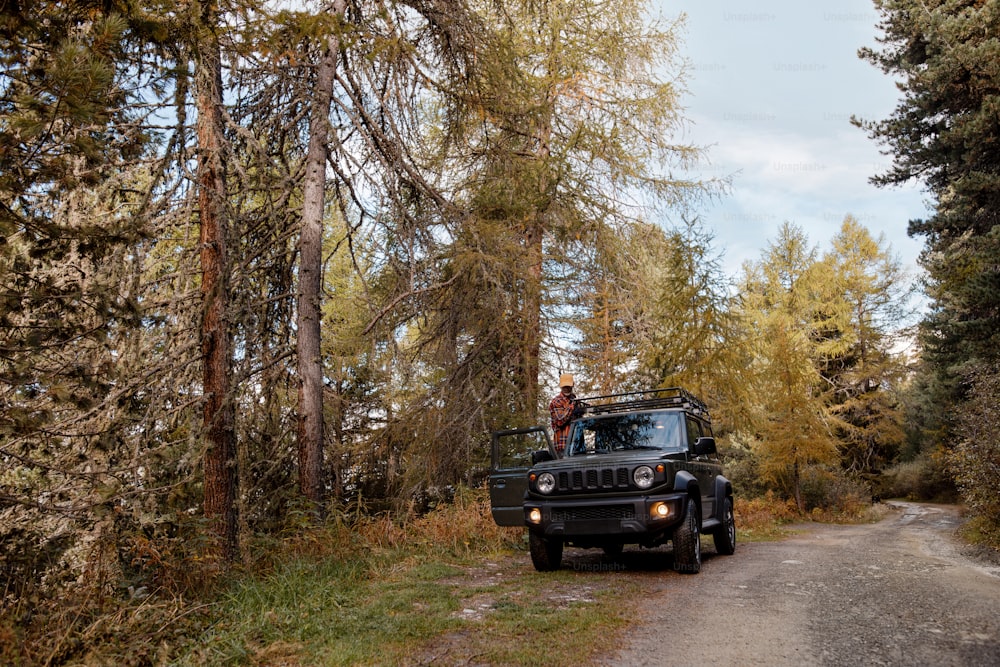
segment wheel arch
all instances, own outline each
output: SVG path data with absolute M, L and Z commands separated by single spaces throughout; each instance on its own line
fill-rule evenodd
M 685 492 L 694 503 L 699 526 L 703 520 L 701 502 L 701 494 L 697 479 L 694 475 L 684 469 L 676 473 L 674 480 L 674 485 L 673 490 L 677 492 Z
M 727 497 L 729 498 L 733 497 L 733 491 L 731 482 L 725 476 L 720 475 L 716 477 L 714 493 L 715 495 L 715 503 L 714 503 L 716 518 L 722 519 L 719 515 L 721 508 L 725 506 L 725 501 Z

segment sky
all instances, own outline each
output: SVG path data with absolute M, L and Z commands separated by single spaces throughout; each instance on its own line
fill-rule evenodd
M 906 268 L 917 274 L 916 260 L 924 240 L 908 238 L 907 221 L 929 215 L 927 196 L 919 184 L 895 188 L 875 188 L 867 179 L 886 170 L 892 161 L 866 133 L 848 122 L 852 115 L 871 121 L 889 117 L 900 95 L 892 79 L 856 55 L 861 46 L 877 47 L 879 16 L 870 0 L 652 0 L 665 19 L 687 14 L 681 51 L 688 62 L 688 93 L 681 99 L 689 121 L 684 140 L 708 149 L 708 161 L 699 168 L 703 176 L 731 176 L 730 193 L 699 208 L 700 218 L 713 234 L 727 274 L 736 275 L 745 260 L 757 260 L 785 221 L 799 225 L 822 253 L 850 213 L 876 237 L 882 235 Z

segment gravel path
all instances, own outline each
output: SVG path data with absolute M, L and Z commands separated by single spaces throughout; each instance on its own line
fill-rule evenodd
M 645 577 L 649 590 L 648 604 L 643 604 L 641 622 L 595 664 L 638 665 L 873 665 L 1000 666 L 1000 567 L 965 555 L 952 536 L 959 521 L 955 507 L 897 502 L 890 516 L 876 524 L 856 526 L 806 525 L 795 536 L 778 542 L 739 544 L 734 557 L 713 556 L 710 538 L 705 540 L 705 561 L 700 575 L 685 576 L 667 572 Z M 626 551 L 621 560 L 622 569 L 634 572 L 650 569 L 648 558 L 656 552 Z

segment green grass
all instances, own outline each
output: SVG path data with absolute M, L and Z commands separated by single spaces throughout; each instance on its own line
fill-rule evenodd
M 310 665 L 392 665 L 467 661 L 511 665 L 537 665 L 538 654 L 527 647 L 545 646 L 548 665 L 580 664 L 606 647 L 606 640 L 627 623 L 627 608 L 640 584 L 621 576 L 609 585 L 608 573 L 598 575 L 566 569 L 546 574 L 535 572 L 527 558 L 521 529 L 498 529 L 493 523 L 483 493 L 472 492 L 458 503 L 402 525 L 381 519 L 362 526 L 327 526 L 301 532 L 267 557 L 267 565 L 234 578 L 214 606 L 202 632 L 190 639 L 171 661 L 181 665 L 305 664 Z
M 309 663 L 330 665 L 372 663 L 390 646 L 435 635 L 447 630 L 456 623 L 448 618 L 457 606 L 447 587 L 420 574 L 382 581 L 365 576 L 354 564 L 310 563 L 294 562 L 265 578 L 243 581 L 233 587 L 218 611 L 220 622 L 203 635 L 199 644 L 214 651 L 214 655 L 197 655 L 218 664 L 237 664 L 277 643 L 284 646 L 301 646 L 302 657 Z
M 622 602 L 631 596 L 635 583 L 596 592 L 586 600 L 553 600 L 548 592 L 554 589 L 571 591 L 585 583 L 587 575 L 566 570 L 542 575 L 529 568 L 502 568 L 493 576 L 470 575 L 466 559 L 424 561 L 418 553 L 391 551 L 359 561 L 315 561 L 305 556 L 285 564 L 266 576 L 247 578 L 235 582 L 215 609 L 211 625 L 187 647 L 178 664 L 240 665 L 273 663 L 321 665 L 387 665 L 432 661 L 451 649 L 459 655 L 474 649 L 477 661 L 496 664 L 535 664 L 538 656 L 524 647 L 545 645 L 552 664 L 578 664 L 603 645 L 603 640 L 626 623 Z M 498 553 L 488 560 L 509 559 L 513 553 Z M 571 632 L 584 626 L 588 633 Z

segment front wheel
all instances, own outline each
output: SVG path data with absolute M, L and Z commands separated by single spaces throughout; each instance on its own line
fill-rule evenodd
M 688 498 L 684 520 L 675 530 L 673 537 L 674 561 L 674 569 L 679 572 L 689 574 L 696 574 L 700 572 L 701 562 L 701 544 L 696 505 L 693 499 Z
M 713 533 L 713 537 L 717 553 L 724 555 L 731 555 L 735 552 L 736 542 L 736 529 L 732 497 L 727 497 L 723 508 L 722 523 L 717 527 Z
M 560 566 L 563 552 L 563 544 L 561 540 L 557 539 L 549 539 L 539 536 L 532 532 L 529 532 L 529 547 L 532 562 L 536 570 L 541 572 L 557 570 Z

